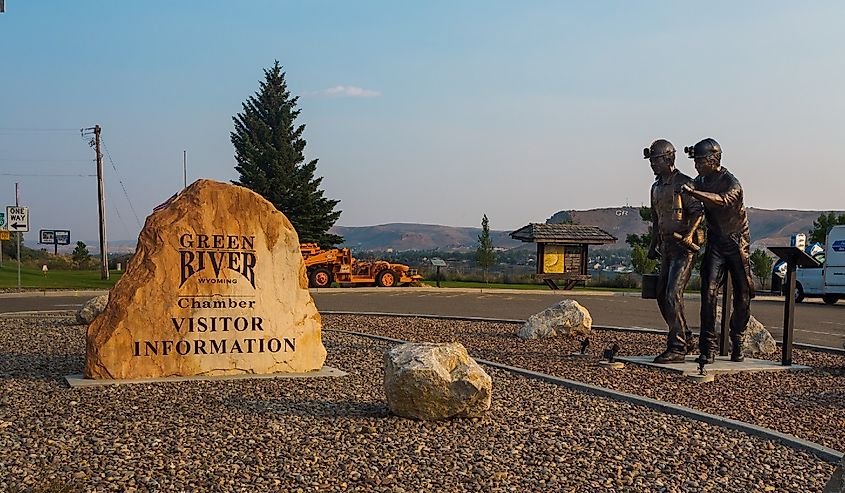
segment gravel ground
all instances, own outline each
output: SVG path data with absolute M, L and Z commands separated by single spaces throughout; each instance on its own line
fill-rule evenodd
M 0 330 L 0 491 L 60 491 L 131 491 L 562 491 L 605 492 L 628 491 L 770 491 L 819 492 L 834 468 L 808 454 L 731 431 L 492 370 L 494 393 L 492 409 L 485 418 L 420 423 L 390 415 L 383 399 L 382 380 L 384 343 L 336 333 L 325 333 L 329 364 L 351 372 L 345 378 L 168 383 L 69 389 L 60 377 L 82 371 L 85 329 L 65 319 L 1 319 Z M 358 329 L 395 326 L 397 319 L 342 318 L 331 318 L 330 325 Z M 431 330 L 428 320 L 398 322 Z M 474 326 L 482 338 L 492 328 L 483 324 Z M 499 334 L 500 343 L 513 346 L 511 339 Z
M 681 375 L 630 364 L 623 370 L 616 372 L 595 367 L 601 351 L 616 341 L 621 345 L 620 355 L 658 354 L 664 349 L 665 335 L 594 330 L 589 351 L 595 356 L 588 360 L 572 359 L 568 355 L 579 350 L 580 340 L 561 338 L 524 341 L 515 336 L 520 325 L 484 322 L 347 315 L 327 315 L 323 317 L 325 327 L 366 333 L 413 341 L 448 342 L 457 341 L 464 344 L 472 356 L 687 406 L 780 431 L 839 450 L 845 450 L 845 356 L 797 349 L 793 350 L 793 362 L 814 368 L 806 371 L 764 372 L 718 375 L 713 383 L 701 384 L 692 383 Z

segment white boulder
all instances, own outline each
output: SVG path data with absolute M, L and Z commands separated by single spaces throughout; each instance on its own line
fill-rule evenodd
M 566 299 L 530 317 L 517 334 L 520 339 L 540 339 L 559 336 L 574 337 L 581 337 L 589 335 L 592 327 L 592 319 L 588 310 L 574 300 Z
M 752 316 L 749 321 L 744 335 L 743 354 L 746 356 L 770 355 L 777 352 L 777 342 L 764 325 Z
M 109 294 L 105 294 L 93 298 L 87 301 L 77 313 L 76 316 L 77 323 L 87 325 L 91 323 L 95 318 L 103 312 L 109 300 Z
M 747 325 L 743 340 L 743 355 L 748 357 L 763 356 L 771 355 L 777 352 L 777 342 L 765 326 L 752 315 Z M 721 306 L 717 304 L 717 313 L 716 328 L 717 332 L 720 330 L 722 314 Z
M 406 343 L 387 350 L 384 355 L 385 365 L 384 386 L 389 408 L 394 414 L 404 417 L 425 420 L 436 420 L 457 417 L 478 417 L 491 408 L 492 379 L 468 354 L 465 348 L 459 343 L 436 344 L 432 343 Z

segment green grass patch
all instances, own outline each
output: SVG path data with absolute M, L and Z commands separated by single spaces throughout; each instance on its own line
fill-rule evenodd
M 513 283 L 515 284 L 503 283 L 490 283 L 467 281 L 440 281 L 441 288 L 457 288 L 480 289 L 505 289 L 536 290 L 547 291 L 551 289 L 547 285 L 543 284 Z M 615 288 L 591 286 L 587 287 L 577 286 L 573 291 L 599 291 L 622 292 L 639 292 L 639 289 L 625 288 Z M 427 279 L 422 282 L 427 286 L 436 287 L 436 281 Z
M 491 283 L 467 281 L 444 281 L 439 282 L 442 288 L 471 288 L 494 289 L 511 289 L 534 290 L 548 290 L 549 288 L 544 284 L 517 284 L 495 283 Z M 424 280 L 423 283 L 428 286 L 436 287 L 436 280 Z
M 50 270 L 47 275 L 43 274 L 40 268 L 20 266 L 21 288 L 34 289 L 110 289 L 123 273 L 110 270 L 110 280 L 100 280 L 100 270 Z M 0 288 L 17 288 L 18 271 L 16 262 L 4 259 L 3 265 L 0 269 Z

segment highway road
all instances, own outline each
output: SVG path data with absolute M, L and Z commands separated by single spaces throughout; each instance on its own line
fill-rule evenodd
M 427 314 L 516 319 L 524 319 L 566 297 L 575 299 L 590 311 L 595 325 L 665 329 L 654 300 L 644 300 L 634 293 L 578 292 L 564 294 L 541 291 L 493 290 L 489 291 L 427 288 L 361 288 L 357 289 L 325 289 L 312 292 L 319 310 Z M 795 322 L 795 341 L 800 342 L 841 348 L 845 339 L 845 301 L 829 307 L 817 301 L 808 301 L 796 305 Z M 0 313 L 42 310 L 71 310 L 98 293 L 90 292 L 64 293 L 28 293 L 0 294 Z M 769 298 L 752 301 L 752 314 L 766 326 L 777 340 L 781 339 L 783 320 L 783 302 Z M 694 331 L 698 330 L 699 301 L 693 298 L 686 301 L 686 313 Z

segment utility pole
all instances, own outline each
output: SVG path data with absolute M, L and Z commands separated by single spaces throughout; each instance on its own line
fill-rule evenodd
M 187 188 L 187 182 L 186 161 L 186 150 L 183 150 L 183 177 L 184 187 L 182 188 Z
M 22 233 L 17 231 L 17 285 L 18 291 L 22 291 L 21 284 L 21 260 L 20 245 Z M 19 205 L 19 183 L 16 182 L 15 187 L 15 204 L 17 208 Z
M 86 131 L 93 131 L 94 137 L 89 143 L 95 148 L 97 165 L 98 197 L 99 221 L 99 237 L 101 257 L 101 279 L 105 280 L 109 279 L 106 232 L 104 194 L 103 168 L 101 146 L 101 128 L 98 124 L 93 127 L 82 129 L 83 136 Z

